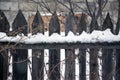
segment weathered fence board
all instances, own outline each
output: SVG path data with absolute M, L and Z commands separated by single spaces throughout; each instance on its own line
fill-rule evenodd
M 26 20 L 21 10 L 19 10 L 17 16 L 16 14 L 16 18 L 15 18 L 13 23 L 12 24 L 12 30 L 11 34 L 12 36 L 16 36 L 18 34 L 22 34 L 27 35 L 28 31 L 27 21 Z
M 35 34 L 39 32 L 43 34 L 44 34 L 44 23 L 40 14 L 39 11 L 37 11 L 32 24 L 32 34 Z
M 3 57 L 1 53 L 0 54 L 0 79 L 3 80 Z
M 99 80 L 99 76 L 98 63 L 98 57 L 99 47 L 98 49 L 94 48 L 89 48 L 90 60 L 90 80 Z M 93 17 L 91 22 L 89 31 L 90 33 L 94 31 L 92 30 L 100 30 L 99 27 L 96 17 Z M 95 13 L 94 14 L 95 16 Z
M 48 76 L 50 80 L 60 80 L 60 49 L 52 49 L 54 50 L 49 50 L 49 75 Z
M 44 50 L 40 49 L 33 49 L 32 52 L 32 80 L 43 80 L 44 78 Z
M 10 26 L 8 21 L 5 15 L 1 9 L 0 12 L 0 29 L 1 27 L 0 32 L 4 32 L 8 34 Z
M 102 30 L 106 30 L 108 28 L 112 30 L 110 31 L 114 34 L 113 24 L 111 18 L 110 19 L 110 14 L 108 12 L 107 15 L 104 21 L 102 26 Z
M 75 80 L 75 50 L 73 49 L 66 49 L 65 52 L 65 80 Z
M 43 80 L 44 78 L 44 49 L 33 49 L 32 52 L 32 80 Z M 38 32 L 44 34 L 44 23 L 40 14 L 39 11 L 37 11 L 32 24 L 32 34 L 37 34 Z
M 49 53 L 49 79 L 52 80 L 60 80 L 60 49 L 55 49 L 51 50 L 50 48 Z M 49 25 L 49 36 L 51 36 L 51 34 L 56 33 L 60 34 L 60 25 L 58 17 L 56 13 L 57 12 L 54 12 L 51 18 Z
M 3 50 L 5 51 L 1 51 L 0 54 L 0 80 L 6 80 L 9 74 L 8 71 L 8 65 L 9 67 L 8 60 L 8 50 Z M 9 30 L 10 26 L 8 21 L 5 15 L 1 9 L 0 12 L 0 32 L 4 32 L 8 35 Z M 1 48 L 3 47 L 1 46 L 0 46 Z
M 113 69 L 113 49 L 106 49 L 102 48 L 102 63 L 103 61 L 102 65 L 103 63 L 102 68 L 102 79 L 105 80 L 113 80 L 113 72 L 114 74 Z M 110 19 L 110 14 L 108 13 L 106 17 L 104 22 L 103 23 L 102 30 L 107 30 L 105 29 L 110 28 L 112 33 L 114 34 L 113 24 L 111 18 Z M 105 65 L 106 64 L 108 65 Z
M 93 48 L 92 50 L 91 48 L 89 52 L 90 56 L 90 80 L 99 80 L 99 76 L 98 67 L 98 53 L 99 49 L 95 49 Z
M 116 57 L 116 63 L 115 76 L 115 80 L 119 80 L 120 78 L 120 49 L 116 49 L 116 55 L 115 53 Z M 115 33 L 117 36 L 120 30 L 120 2 L 119 0 L 119 4 L 118 7 L 119 5 L 118 16 L 117 25 L 116 26 Z
M 120 78 L 120 49 L 117 49 L 116 52 L 115 56 L 116 54 L 116 65 L 115 76 L 115 80 L 119 80 Z
M 113 50 L 111 49 L 102 49 L 102 80 L 113 80 Z
M 96 18 L 93 18 L 90 25 L 89 32 L 92 33 L 94 29 L 95 30 L 99 30 L 99 26 Z
M 87 32 L 87 25 L 85 15 L 86 14 L 82 13 L 81 18 L 77 26 L 77 31 L 80 35 L 83 31 Z
M 8 53 L 7 55 L 8 50 L 6 50 L 1 52 L 0 53 L 0 79 L 2 80 L 6 80 L 9 74 L 8 73 L 8 65 L 9 67 L 8 62 Z
M 28 51 L 26 50 L 22 50 L 16 49 L 14 53 L 12 53 L 13 55 L 13 80 L 27 80 L 27 61 L 28 63 L 27 55 Z
M 67 16 L 65 24 L 65 34 L 67 37 L 68 32 L 71 31 L 74 33 L 75 33 L 74 27 L 72 27 L 76 24 L 75 23 L 74 15 L 70 12 Z
M 86 49 L 79 49 L 79 72 L 80 70 L 79 75 L 80 79 L 78 80 L 86 80 Z
M 16 49 L 14 54 L 13 52 L 13 64 L 14 62 L 13 67 L 13 80 L 17 80 L 15 79 L 20 80 L 27 80 L 27 60 L 28 62 L 27 55 L 28 57 L 27 53 L 28 55 L 28 50 L 26 49 L 21 50 L 17 49 Z M 13 33 L 12 36 L 19 34 L 19 35 L 22 34 L 27 35 L 27 22 L 21 10 L 19 10 L 17 15 L 13 23 L 12 24 L 12 29 Z
M 65 49 L 65 67 L 66 65 L 65 70 L 65 80 L 75 80 L 75 50 L 73 49 Z M 75 20 L 74 15 L 70 12 L 67 17 L 66 19 L 65 30 L 65 35 L 67 35 L 69 31 L 72 31 L 75 35 L 74 27 L 73 26 L 75 25 L 74 20 Z
M 78 57 L 79 61 L 79 75 L 80 79 L 78 80 L 86 80 L 86 49 L 81 49 L 80 47 L 79 52 L 78 56 L 79 55 Z M 82 13 L 82 14 L 78 27 L 78 32 L 80 35 L 83 31 L 87 32 L 87 24 L 85 20 L 85 14 Z

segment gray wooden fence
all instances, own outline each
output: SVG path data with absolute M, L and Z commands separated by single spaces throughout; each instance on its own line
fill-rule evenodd
M 60 49 L 65 49 L 65 76 L 64 80 L 75 80 L 75 59 L 78 58 L 79 60 L 79 80 L 86 80 L 86 66 L 87 68 L 86 61 L 86 53 L 89 53 L 90 57 L 90 64 L 89 62 L 90 70 L 90 80 L 98 80 L 100 79 L 98 61 L 99 57 L 102 61 L 102 65 L 101 63 L 102 69 L 102 80 L 113 80 L 115 77 L 115 80 L 119 80 L 120 78 L 120 41 L 118 42 L 113 42 L 109 43 L 105 42 L 101 43 L 97 42 L 98 43 L 82 43 L 78 42 L 74 43 L 48 43 L 28 44 L 23 43 L 7 42 L 0 42 L 0 50 L 1 48 L 0 55 L 0 80 L 7 80 L 7 78 L 11 73 L 8 72 L 8 65 L 9 67 L 8 59 L 9 61 L 8 51 L 13 57 L 13 74 L 12 79 L 15 80 L 27 80 L 27 67 L 29 60 L 27 56 L 28 56 L 28 49 L 32 49 L 32 69 L 31 73 L 32 77 L 32 80 L 44 80 L 44 69 L 45 65 L 44 62 L 44 58 L 45 52 L 44 54 L 44 49 L 49 49 L 49 69 L 48 76 L 49 80 L 60 80 L 61 76 L 60 67 Z M 29 32 L 28 31 L 28 27 L 29 27 L 21 10 L 19 10 L 17 15 L 12 25 L 12 31 L 8 31 L 10 27 L 6 17 L 3 12 L 3 11 L 0 10 L 0 32 L 5 32 L 9 36 L 15 36 L 22 33 L 26 36 Z M 66 19 L 65 28 L 65 35 L 67 35 L 69 31 L 72 31 L 75 35 L 76 33 L 74 30 L 74 24 L 78 25 L 77 26 L 77 34 L 78 32 L 80 36 L 83 31 L 86 31 L 87 25 L 86 27 L 87 24 L 85 20 L 85 14 L 82 14 L 80 21 L 77 21 L 77 17 L 76 19 L 73 14 L 69 13 Z M 39 11 L 37 11 L 34 19 L 32 25 L 32 31 L 33 29 L 32 35 L 38 34 L 36 33 L 38 32 L 44 34 L 44 23 L 40 14 Z M 49 36 L 53 34 L 53 33 L 57 33 L 60 34 L 60 24 L 56 12 L 54 12 L 51 18 L 49 25 Z M 103 23 L 101 31 L 105 30 L 109 27 L 114 35 L 118 35 L 119 29 L 120 31 L 120 25 L 119 27 L 117 23 L 117 30 L 114 31 L 113 28 L 114 27 L 110 17 L 110 14 L 108 13 Z M 77 56 L 75 53 L 75 49 L 79 49 L 79 53 Z M 91 25 L 90 28 L 90 32 L 94 30 L 95 29 L 91 29 L 92 27 Z M 15 47 L 4 47 L 7 45 L 13 46 Z M 103 56 L 99 56 L 99 52 L 101 52 Z M 119 24 L 120 23 L 120 21 L 118 18 L 118 22 Z M 76 21 L 78 22 L 76 24 L 75 20 Z M 92 25 L 92 21 L 91 24 Z

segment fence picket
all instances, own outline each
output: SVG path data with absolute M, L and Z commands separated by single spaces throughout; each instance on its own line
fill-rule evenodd
M 102 80 L 113 80 L 113 50 L 111 49 L 102 49 Z
M 87 24 L 85 18 L 86 20 L 85 15 L 86 14 L 82 13 L 79 23 L 77 29 L 77 31 L 80 35 L 83 31 L 88 32 L 86 31 L 87 27 Z
M 43 50 L 41 49 L 42 50 L 34 49 L 32 51 L 32 80 L 44 80 L 44 48 Z M 37 34 L 38 32 L 44 34 L 44 23 L 40 14 L 39 11 L 37 11 L 32 24 L 32 34 Z
M 79 69 L 80 73 L 79 71 L 79 78 L 80 76 L 79 80 L 86 80 L 86 49 L 79 49 Z
M 44 34 L 44 23 L 42 18 L 39 12 L 40 11 L 37 11 L 32 24 L 32 34 L 35 34 L 39 32 L 40 33 Z
M 28 50 L 27 49 L 23 49 L 21 50 L 17 49 L 16 48 L 15 53 L 11 53 L 13 54 L 13 80 L 27 80 L 27 65 L 28 59 L 27 58 Z M 17 15 L 12 25 L 12 31 L 13 29 L 12 33 L 13 32 L 12 36 L 16 35 L 19 34 L 17 35 L 24 33 L 22 34 L 27 35 L 27 21 L 26 21 L 24 16 L 21 10 L 19 10 Z
M 119 34 L 120 28 L 120 17 L 117 21 L 116 29 L 115 30 L 114 34 L 117 35 Z
M 39 50 L 36 49 L 32 50 L 32 80 L 44 80 L 44 50 Z
M 113 80 L 113 49 L 102 49 L 102 80 Z M 107 30 L 105 29 L 110 28 L 112 33 L 114 32 L 113 28 L 113 24 L 110 17 L 110 14 L 108 13 L 103 23 L 102 30 Z M 106 66 L 106 64 L 107 64 L 107 65 Z
M 60 80 L 60 49 L 56 49 L 50 50 L 49 48 L 49 80 Z M 58 17 L 56 13 L 57 12 L 54 12 L 51 18 L 49 25 L 49 35 L 50 37 L 53 33 L 57 33 L 60 34 L 60 25 Z
M 8 62 L 8 50 L 3 50 L 5 51 L 0 52 L 0 80 L 7 80 L 8 74 L 8 65 L 9 67 Z M 3 11 L 1 9 L 0 11 L 0 32 L 5 32 L 8 36 L 10 26 L 8 21 Z M 5 36 L 4 35 L 4 37 L 5 37 Z
M 3 61 L 3 57 L 1 53 L 0 54 L 0 65 L 1 63 L 0 68 L 0 79 L 3 80 L 3 69 L 4 71 L 3 67 L 3 63 L 4 65 Z
M 74 49 L 65 49 L 65 80 L 75 80 L 75 54 Z
M 72 49 L 65 49 L 65 80 L 75 80 L 75 52 L 74 51 L 76 50 Z M 67 35 L 69 31 L 73 31 L 71 32 L 75 33 L 74 30 L 74 15 L 73 17 L 72 13 L 69 13 L 66 19 L 65 30 L 65 35 Z
M 90 80 L 98 80 L 99 79 L 98 75 L 99 77 L 98 68 L 98 55 L 99 49 L 95 49 L 93 48 L 88 50 L 91 50 L 89 51 L 90 55 Z M 92 18 L 91 25 L 90 23 L 90 28 L 89 32 L 92 33 L 93 30 L 100 30 L 99 27 L 98 23 L 96 18 Z
M 74 17 L 75 16 L 71 13 L 70 12 L 67 16 L 65 26 L 65 35 L 67 35 L 69 31 L 73 31 L 71 32 L 75 33 L 74 27 L 73 27 L 75 23 L 74 20 L 75 22 Z
M 94 18 L 91 20 L 89 31 L 91 34 L 93 31 L 94 30 L 100 30 L 99 27 L 97 20 Z
M 11 53 L 13 54 L 13 80 L 27 80 L 27 61 L 28 63 L 27 56 L 27 52 L 28 54 L 27 50 L 21 50 L 17 49 L 16 48 L 15 53 Z
M 79 49 L 79 55 L 78 53 L 79 57 L 79 78 L 80 76 L 79 80 L 86 80 L 86 49 Z M 78 26 L 78 32 L 80 35 L 83 31 L 87 32 L 87 24 L 85 18 L 85 14 L 83 12 Z
M 90 80 L 99 80 L 98 66 L 98 53 L 99 49 L 93 49 L 95 48 L 91 49 L 90 50 L 89 54 L 90 52 Z
M 1 29 L 0 27 L 0 32 L 4 32 L 8 35 L 9 30 L 10 26 L 8 21 L 5 15 L 1 9 L 0 11 L 0 25 Z
M 112 21 L 110 17 L 110 14 L 108 12 L 107 15 L 104 21 L 102 26 L 102 30 L 105 30 L 109 28 L 110 29 L 112 33 L 114 33 L 113 29 L 114 31 L 113 26 L 113 25 Z
M 116 49 L 116 65 L 115 76 L 115 80 L 119 80 L 120 78 L 120 49 Z
M 18 34 L 22 34 L 27 35 L 28 31 L 27 21 L 26 20 L 21 10 L 19 10 L 17 15 L 16 18 L 15 18 L 13 23 L 12 24 L 12 33 L 14 33 L 10 35 L 15 36 Z
M 115 52 L 116 58 L 116 63 L 115 76 L 115 80 L 119 80 L 120 78 L 120 49 L 116 49 L 116 54 Z M 115 35 L 118 35 L 120 31 L 120 0 L 119 3 L 118 8 L 119 6 L 118 13 L 118 18 L 115 31 Z
M 6 50 L 1 52 L 0 53 L 0 79 L 2 80 L 6 80 L 9 74 L 8 73 L 8 65 L 9 67 L 8 62 L 8 50 Z

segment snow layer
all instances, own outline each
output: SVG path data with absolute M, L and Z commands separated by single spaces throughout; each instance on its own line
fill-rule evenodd
M 50 36 L 42 35 L 44 34 L 38 33 L 37 35 L 27 36 L 21 36 L 17 35 L 16 37 L 9 37 L 5 35 L 7 34 L 0 32 L 0 42 L 6 42 L 4 41 L 13 42 L 20 42 L 28 44 L 43 43 L 65 43 L 63 42 L 72 43 L 79 42 L 84 43 L 88 43 L 103 42 L 116 42 L 120 41 L 120 33 L 117 35 L 112 34 L 110 30 L 111 29 L 108 29 L 104 31 L 99 31 L 95 30 L 90 34 L 83 31 L 84 32 L 80 35 L 75 35 L 70 31 L 67 36 L 60 35 L 56 33 L 54 33 Z

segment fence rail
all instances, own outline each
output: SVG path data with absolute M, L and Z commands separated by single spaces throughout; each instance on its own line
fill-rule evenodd
M 7 49 L 11 48 L 18 49 L 71 49 L 82 48 L 80 49 L 89 48 L 96 48 L 94 49 L 98 48 L 113 49 L 113 48 L 118 49 L 120 48 L 120 42 L 115 42 L 107 43 L 109 42 L 97 43 L 78 43 L 80 42 L 76 43 L 44 43 L 30 44 L 20 43 L 16 44 L 15 42 L 0 42 L 0 44 L 2 47 L 6 47 Z

